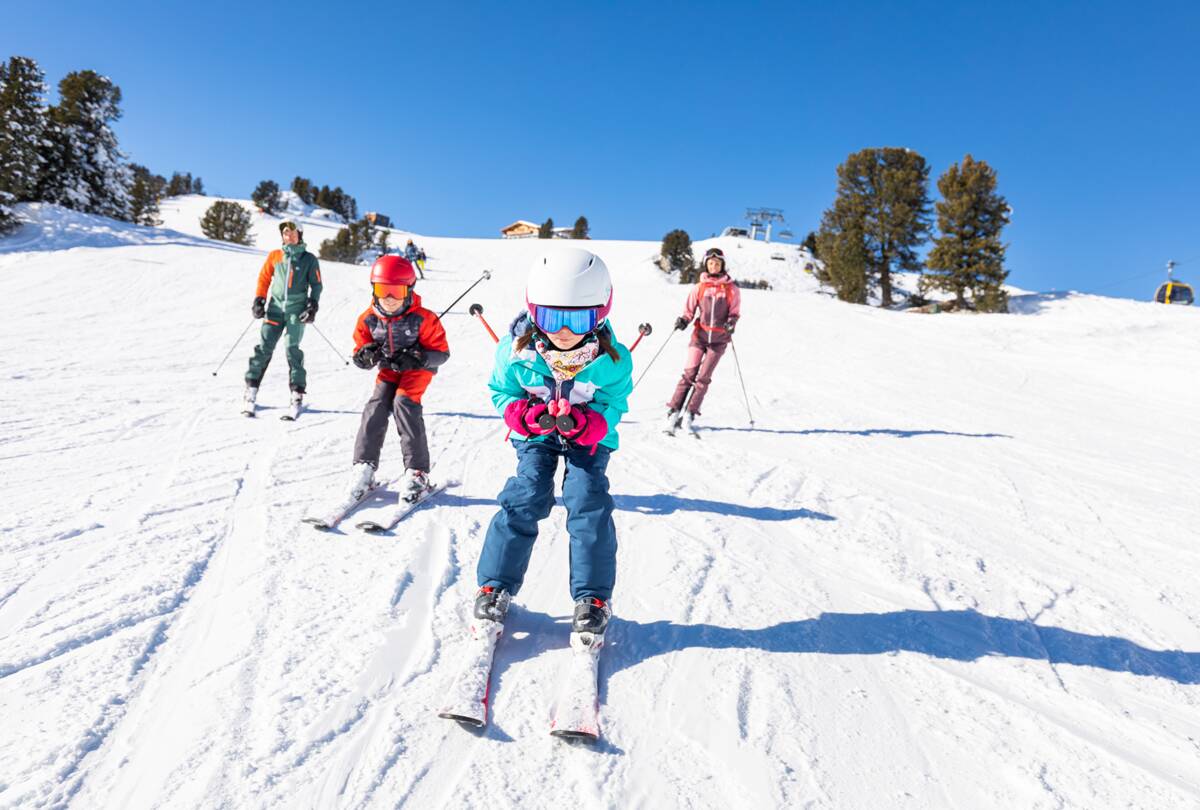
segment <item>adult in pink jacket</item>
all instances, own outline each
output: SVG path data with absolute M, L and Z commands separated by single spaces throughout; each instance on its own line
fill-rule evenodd
M 668 404 L 667 432 L 672 433 L 683 423 L 690 432 L 695 432 L 694 419 L 698 416 L 715 368 L 729 345 L 733 331 L 740 316 L 740 291 L 727 272 L 724 253 L 715 247 L 706 251 L 700 280 L 688 295 L 683 313 L 675 322 L 675 328 L 680 331 L 692 323 L 693 329 L 682 375 Z

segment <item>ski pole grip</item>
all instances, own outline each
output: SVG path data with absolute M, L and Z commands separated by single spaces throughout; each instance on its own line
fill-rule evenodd
M 472 303 L 469 308 L 469 313 L 479 319 L 479 320 L 495 343 L 498 343 L 498 337 L 484 318 L 483 315 L 483 307 L 477 303 Z

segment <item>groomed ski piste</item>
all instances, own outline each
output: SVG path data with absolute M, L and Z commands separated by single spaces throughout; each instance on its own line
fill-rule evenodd
M 257 215 L 255 248 L 205 240 L 197 222 L 212 198 L 184 197 L 163 204 L 164 228 L 136 227 L 43 205 L 21 206 L 24 229 L 0 241 L 0 495 L 0 806 L 96 808 L 608 807 L 613 808 L 1175 808 L 1200 806 L 1200 310 L 1073 294 L 1015 294 L 1010 316 L 924 315 L 845 305 L 827 296 L 776 246 L 722 239 L 734 277 L 772 280 L 775 291 L 745 290 L 736 347 L 755 424 L 751 427 L 732 352 L 719 365 L 699 426 L 701 441 L 662 435 L 663 406 L 680 372 L 687 337 L 669 332 L 687 291 L 653 266 L 657 242 L 589 241 L 615 275 L 614 329 L 628 346 L 642 321 L 656 328 L 634 352 L 635 375 L 668 343 L 634 394 L 609 471 L 620 544 L 614 616 L 600 660 L 600 742 L 590 748 L 550 737 L 551 706 L 569 658 L 566 517 L 560 505 L 546 522 L 496 654 L 488 728 L 473 733 L 435 716 L 464 652 L 477 556 L 500 489 L 516 463 L 485 389 L 495 346 L 466 307 L 477 301 L 497 332 L 521 309 L 526 265 L 547 242 L 415 237 L 431 256 L 421 295 L 438 312 L 487 268 L 493 274 L 444 318 L 453 354 L 424 397 L 435 479 L 455 482 L 386 535 L 314 530 L 299 518 L 342 488 L 372 374 L 344 365 L 355 317 L 369 304 L 366 267 L 322 263 L 325 291 L 316 325 L 338 348 L 307 332 L 308 407 L 294 424 L 277 419 L 289 402 L 282 348 L 261 387 L 258 420 L 237 413 L 257 323 L 215 378 L 211 372 L 249 320 L 254 281 L 279 219 Z M 381 479 L 403 473 L 394 432 L 384 448 Z M 304 234 L 313 251 L 337 226 L 314 218 Z M 391 510 L 394 491 L 354 514 Z

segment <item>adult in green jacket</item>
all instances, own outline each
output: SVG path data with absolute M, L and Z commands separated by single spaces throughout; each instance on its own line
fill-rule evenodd
M 286 353 L 289 366 L 289 381 L 293 405 L 300 405 L 306 390 L 306 373 L 303 363 L 304 356 L 300 346 L 306 324 L 314 321 L 323 287 L 318 259 L 308 252 L 302 238 L 302 231 L 295 222 L 288 220 L 279 224 L 282 247 L 269 253 L 259 273 L 252 309 L 253 317 L 263 319 L 259 342 L 250 360 L 245 377 L 246 386 L 244 412 L 253 416 L 258 389 L 280 337 L 286 333 Z

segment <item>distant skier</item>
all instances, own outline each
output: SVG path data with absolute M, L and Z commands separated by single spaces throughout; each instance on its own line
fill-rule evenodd
M 423 262 L 417 263 L 421 257 L 422 253 L 415 245 L 412 239 L 408 239 L 403 255 L 406 260 L 415 267 L 420 278 L 424 280 Z
M 682 330 L 695 320 L 682 375 L 668 404 L 667 432 L 673 434 L 682 422 L 691 433 L 695 434 L 695 418 L 699 414 L 715 368 L 726 350 L 740 316 L 740 291 L 727 272 L 725 258 L 721 249 L 713 247 L 706 251 L 700 280 L 689 293 L 682 315 L 675 320 L 675 330 Z
M 246 374 L 243 413 L 254 416 L 258 390 L 280 336 L 286 331 L 286 354 L 289 366 L 289 381 L 293 414 L 298 411 L 306 391 L 306 376 L 300 344 L 307 324 L 314 321 L 323 287 L 318 259 L 306 250 L 301 229 L 295 222 L 288 220 L 279 224 L 282 247 L 269 253 L 259 273 L 252 309 L 254 318 L 264 319 L 259 341 L 250 360 Z
M 373 486 L 390 414 L 394 420 L 399 434 L 406 471 L 400 497 L 407 499 L 418 497 L 431 486 L 428 476 L 430 463 L 421 399 L 436 371 L 450 356 L 445 331 L 435 313 L 423 307 L 414 287 L 416 278 L 412 265 L 403 256 L 385 255 L 376 260 L 371 271 L 372 305 L 360 315 L 354 333 L 355 352 L 353 358 L 355 365 L 364 370 L 379 366 L 373 393 L 365 406 L 355 442 L 352 475 L 349 489 L 353 493 L 364 492 Z
M 424 278 L 424 273 L 427 257 L 423 248 L 418 248 L 418 252 L 416 262 L 416 266 L 422 278 Z
M 500 505 L 488 528 L 477 570 L 479 589 L 474 608 L 475 617 L 503 622 L 510 599 L 522 585 L 540 521 L 549 515 L 554 502 L 555 475 L 561 459 L 565 465 L 562 493 L 570 545 L 570 591 L 575 604 L 572 633 L 588 632 L 602 637 L 611 612 L 609 604 L 615 580 L 617 539 L 612 515 L 614 506 L 606 473 L 610 455 L 618 446 L 617 424 L 627 409 L 627 398 L 632 388 L 632 364 L 627 348 L 618 343 L 607 321 L 612 301 L 612 286 L 606 263 L 585 249 L 563 248 L 538 257 L 530 271 L 526 291 L 527 310 L 512 322 L 508 334 L 500 340 L 489 385 L 494 405 L 511 429 L 518 467 L 497 498 Z

